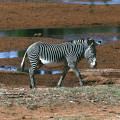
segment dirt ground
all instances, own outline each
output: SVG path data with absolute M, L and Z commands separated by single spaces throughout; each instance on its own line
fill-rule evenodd
M 119 26 L 120 24 L 120 17 L 119 13 L 120 13 L 119 5 L 111 5 L 103 6 L 105 5 L 93 6 L 76 4 L 72 4 L 56 3 L 32 3 L 28 2 L 26 3 L 2 2 L 0 4 L 0 29 L 9 29 L 28 28 L 35 28 L 54 27 L 72 27 L 91 26 L 102 26 L 106 25 L 115 26 Z
M 94 69 L 90 69 L 89 65 L 85 59 L 84 59 L 78 63 L 78 67 L 83 79 L 85 86 L 80 88 L 78 79 L 72 71 L 68 72 L 68 73 L 63 82 L 63 86 L 61 89 L 56 87 L 59 78 L 61 74 L 51 75 L 35 75 L 36 83 L 38 88 L 34 90 L 29 89 L 30 80 L 28 73 L 20 72 L 4 71 L 0 71 L 0 120 L 8 119 L 11 120 L 30 120 L 34 119 L 39 120 L 51 119 L 49 120 L 58 119 L 56 120 L 73 119 L 81 120 L 92 119 L 103 119 L 116 120 L 120 119 L 120 59 L 120 41 L 116 41 L 101 45 L 96 47 L 97 51 L 97 60 L 98 66 Z M 79 5 L 51 3 L 52 4 L 44 3 L 12 3 L 0 2 L 0 30 L 7 29 L 34 28 L 49 27 L 70 27 L 93 26 L 102 26 L 106 25 L 113 26 L 120 26 L 120 18 L 119 14 L 120 12 L 119 5 L 115 6 L 114 5 L 108 6 L 95 6 L 91 7 L 87 5 Z M 0 37 L 0 52 L 6 51 L 17 50 L 24 50 L 28 48 L 28 46 L 37 41 L 42 41 L 58 43 L 65 41 L 50 38 L 32 37 Z M 0 66 L 2 67 L 7 65 L 19 67 L 22 59 L 20 56 L 19 58 L 12 58 L 0 59 Z M 51 68 L 54 69 L 63 70 L 63 66 L 57 68 Z M 29 63 L 26 58 L 26 67 L 29 67 Z M 104 33 L 106 35 L 113 35 L 113 33 Z M 102 33 L 97 33 L 98 36 L 102 34 Z M 44 65 L 43 68 L 47 68 Z
M 62 99 L 63 97 L 65 101 L 70 101 L 65 103 L 62 101 L 59 102 L 56 94 L 52 96 L 46 89 L 50 90 L 56 88 L 56 90 L 62 90 L 56 87 L 61 74 L 51 75 L 45 74 L 47 75 L 35 75 L 36 82 L 37 88 L 34 93 L 34 94 L 30 92 L 35 91 L 30 89 L 29 88 L 30 81 L 28 73 L 19 72 L 5 71 L 0 71 L 0 97 L 2 101 L 0 101 L 0 120 L 8 119 L 13 120 L 23 120 L 21 119 L 29 120 L 36 119 L 34 120 L 60 119 L 64 120 L 65 119 L 75 119 L 79 120 L 92 119 L 119 119 L 120 115 L 120 102 L 119 104 L 120 98 L 120 70 L 119 68 L 120 64 L 119 59 L 120 53 L 119 55 L 120 49 L 120 41 L 112 42 L 107 44 L 98 46 L 97 49 L 97 60 L 98 64 L 95 69 L 89 69 L 89 65 L 85 59 L 79 62 L 78 67 L 82 75 L 83 80 L 85 85 L 84 87 L 80 87 L 79 82 L 76 76 L 72 71 L 68 72 L 68 73 L 63 82 L 63 88 L 70 89 L 70 96 L 67 99 L 63 94 L 58 98 Z M 1 37 L 0 40 L 1 45 L 0 50 L 1 51 L 21 50 L 25 50 L 29 45 L 37 41 L 62 42 L 65 40 L 57 40 L 50 38 L 17 38 Z M 93 90 L 94 87 L 98 89 L 98 88 L 102 88 L 102 84 L 106 86 L 112 85 L 106 89 L 111 90 L 110 93 L 111 95 L 106 97 L 112 99 L 112 101 L 116 101 L 119 102 L 115 104 L 110 102 L 109 103 L 110 99 L 104 100 L 104 95 L 108 95 L 103 93 L 100 97 L 100 101 L 96 102 L 97 101 L 93 102 L 96 92 L 91 97 L 91 92 L 88 92 L 88 95 L 84 94 L 84 97 L 89 97 L 82 101 L 83 96 L 81 94 L 75 97 L 74 94 L 71 97 L 72 92 L 71 89 L 78 87 L 77 89 L 84 89 L 88 86 Z M 19 67 L 22 59 L 21 57 L 19 58 L 12 58 L 0 59 L 0 66 L 10 65 Z M 117 85 L 119 89 L 116 91 L 111 92 L 114 85 Z M 41 100 L 40 98 L 48 102 L 47 106 L 43 101 L 42 103 L 36 99 Z M 30 67 L 27 58 L 26 60 L 26 67 Z M 52 68 L 54 69 L 63 70 L 63 66 L 58 68 Z M 42 93 L 41 89 L 45 91 L 44 95 L 46 96 L 42 97 Z M 29 97 L 29 95 L 33 95 L 33 98 Z M 52 101 L 53 97 L 57 101 Z M 114 99 L 111 96 L 117 96 Z M 47 68 L 44 65 L 43 68 Z M 22 90 L 22 96 L 20 95 Z M 39 93 L 35 92 L 39 90 Z M 54 91 L 50 92 L 54 94 Z M 35 96 L 39 94 L 41 96 Z M 71 98 L 74 100 L 69 100 Z M 117 95 L 114 93 L 118 93 Z M 27 97 L 24 95 L 28 95 Z M 45 100 L 43 98 L 45 97 Z M 6 46 L 7 43 L 7 48 Z

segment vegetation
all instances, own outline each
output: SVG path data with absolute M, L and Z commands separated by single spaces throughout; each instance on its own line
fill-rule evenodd
M 27 89 L 13 89 L 8 91 L 4 89 L 0 89 L 0 105 L 3 106 L 12 106 L 17 105 L 15 106 L 21 105 L 25 105 L 27 108 L 32 109 L 36 109 L 41 106 L 45 105 L 46 106 L 51 106 L 55 105 L 59 103 L 63 103 L 63 105 L 67 103 L 77 103 L 86 102 L 97 103 L 110 104 L 115 105 L 120 104 L 120 85 L 101 85 L 97 86 L 87 86 L 83 87 L 67 88 L 64 87 L 60 88 L 55 88 L 33 89 L 35 90 Z

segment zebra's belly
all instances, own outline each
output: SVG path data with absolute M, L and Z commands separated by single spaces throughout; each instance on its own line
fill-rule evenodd
M 53 67 L 64 65 L 64 61 L 55 62 L 47 60 L 41 59 L 40 57 L 40 61 L 44 64 L 50 67 L 52 67 L 55 66 Z
M 41 62 L 44 64 L 50 64 L 51 62 L 52 61 L 41 59 L 40 57 Z

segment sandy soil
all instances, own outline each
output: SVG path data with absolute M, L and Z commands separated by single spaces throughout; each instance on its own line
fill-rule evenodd
M 106 6 L 102 5 L 98 6 L 92 6 L 92 8 L 88 5 L 68 4 L 50 3 L 52 4 L 46 3 L 29 3 L 31 2 L 25 3 L 19 3 L 1 2 L 0 5 L 0 21 L 1 19 L 0 25 L 0 29 L 7 29 L 26 28 L 31 28 L 50 27 L 71 27 L 90 26 L 98 26 L 102 25 L 102 26 L 106 25 L 115 26 L 119 26 L 120 24 L 120 17 L 119 13 L 120 13 L 119 5 Z
M 15 120 L 29 120 L 36 119 L 34 120 L 45 119 L 82 119 L 120 119 L 120 113 L 119 95 L 120 81 L 120 60 L 119 62 L 120 54 L 120 40 L 115 42 L 111 42 L 104 45 L 97 46 L 97 60 L 98 64 L 95 70 L 89 69 L 89 65 L 86 60 L 83 60 L 78 63 L 78 68 L 82 75 L 83 80 L 86 86 L 82 87 L 79 87 L 79 82 L 77 78 L 74 73 L 70 71 L 63 82 L 64 87 L 60 89 L 56 87 L 60 74 L 54 75 L 35 75 L 36 82 L 38 89 L 34 90 L 29 89 L 29 85 L 30 81 L 28 73 L 7 71 L 0 71 L 0 120 L 6 119 Z M 84 5 L 60 4 L 54 3 L 50 4 L 46 3 L 7 3 L 3 2 L 5 3 L 0 3 L 0 29 L 6 29 L 29 28 L 52 27 L 68 27 L 93 26 L 104 26 L 102 25 L 119 26 L 120 24 L 120 17 L 119 15 L 120 11 L 119 6 L 94 6 L 91 10 L 90 6 Z M 0 52 L 4 51 L 19 50 L 24 50 L 28 48 L 28 46 L 37 41 L 42 41 L 58 43 L 65 41 L 48 38 L 38 38 L 32 37 L 26 38 L 22 37 L 20 38 L 0 37 Z M 6 59 L 0 59 L 0 66 L 10 65 L 19 67 L 21 62 L 22 58 L 14 58 L 12 59 L 8 58 Z M 93 92 L 95 87 L 97 89 L 93 94 L 91 90 L 86 93 L 79 93 L 78 89 L 83 90 L 89 89 L 87 88 L 91 88 Z M 107 98 L 105 97 L 106 93 L 97 92 L 100 90 L 110 90 Z M 57 104 L 44 104 L 44 99 L 48 102 L 55 103 Z M 72 94 L 75 92 L 72 92 L 75 87 L 78 91 L 77 94 Z M 59 102 L 53 101 L 53 99 L 57 100 L 57 94 L 61 101 Z M 59 96 L 60 92 L 56 93 L 56 91 L 60 91 L 63 89 L 63 94 Z M 26 58 L 26 67 L 29 67 L 29 63 Z M 63 96 L 66 93 L 68 93 L 68 97 Z M 95 96 L 100 95 L 100 96 L 96 100 Z M 113 33 L 105 33 L 109 35 L 113 35 Z M 58 69 L 63 70 L 63 66 Z M 54 92 L 50 89 L 56 89 Z M 110 104 L 110 98 L 113 101 Z M 103 33 L 99 33 L 96 35 L 100 35 Z M 70 89 L 66 92 L 65 89 Z M 38 103 L 43 100 L 43 103 Z M 117 91 L 115 91 L 115 87 Z

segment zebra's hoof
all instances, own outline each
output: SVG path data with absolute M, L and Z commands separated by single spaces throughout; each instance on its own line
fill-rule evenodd
M 84 86 L 84 84 L 81 84 L 81 86 Z
M 62 87 L 60 86 L 62 85 L 57 85 L 58 88 Z
M 33 89 L 38 88 L 35 86 L 30 85 L 30 88 Z

